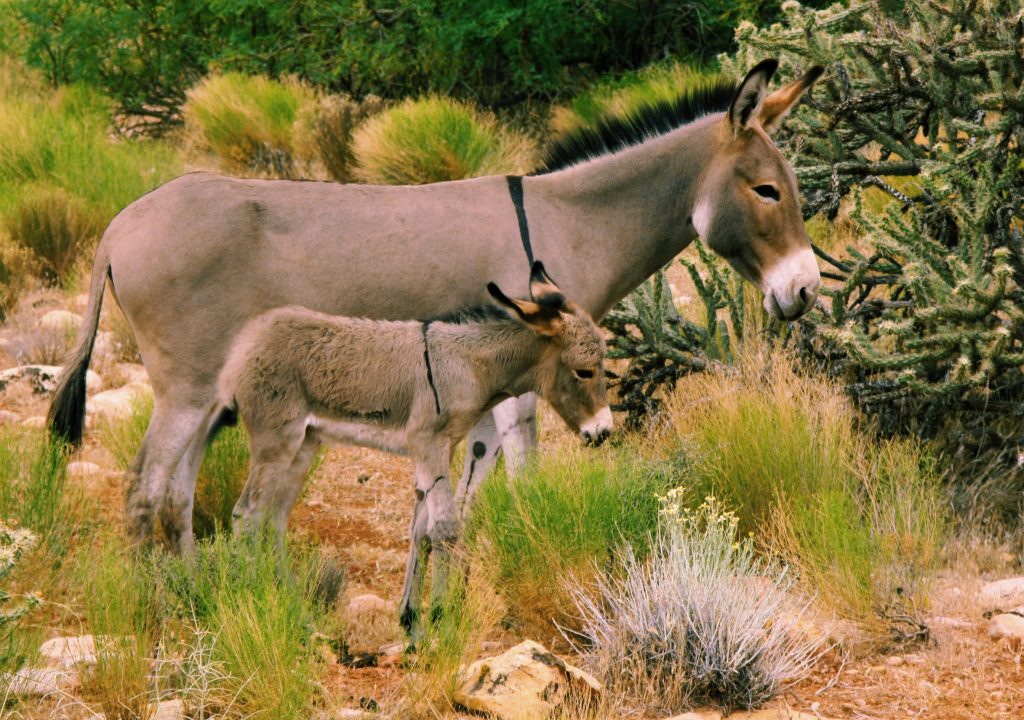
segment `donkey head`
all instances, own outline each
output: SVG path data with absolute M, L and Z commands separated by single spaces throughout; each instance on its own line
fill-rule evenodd
M 784 117 L 823 72 L 820 66 L 813 67 L 798 81 L 769 95 L 765 90 L 778 65 L 776 60 L 764 60 L 752 69 L 739 86 L 729 109 L 717 129 L 719 150 L 700 181 L 692 216 L 693 227 L 712 249 L 727 260 L 742 276 L 763 290 L 765 308 L 777 319 L 793 320 L 809 310 L 815 303 L 820 282 L 819 271 L 802 218 L 796 178 L 793 170 L 771 139 Z
M 537 260 L 531 269 L 530 300 L 509 299 L 493 282 L 486 286 L 492 297 L 510 316 L 534 332 L 542 341 L 542 353 L 534 372 L 535 390 L 552 405 L 565 422 L 589 444 L 599 445 L 609 436 L 612 425 L 612 416 L 608 403 L 604 369 L 605 343 L 598 328 L 588 313 L 567 300 L 558 287 L 546 273 L 542 263 Z

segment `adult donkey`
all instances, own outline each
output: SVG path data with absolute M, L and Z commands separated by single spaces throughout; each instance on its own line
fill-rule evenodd
M 629 118 L 579 132 L 554 147 L 542 172 L 525 178 L 497 176 L 420 186 L 396 187 L 234 179 L 196 172 L 176 179 L 129 205 L 109 225 L 97 250 L 86 318 L 49 413 L 52 431 L 74 443 L 80 441 L 84 417 L 85 374 L 98 324 L 104 287 L 108 281 L 135 334 L 155 395 L 153 417 L 128 475 L 126 514 L 130 534 L 139 542 L 154 538 L 159 518 L 170 547 L 185 552 L 192 546 L 191 516 L 195 479 L 206 444 L 203 423 L 215 401 L 216 380 L 234 336 L 248 319 L 278 306 L 299 305 L 325 313 L 386 319 L 429 317 L 484 302 L 482 279 L 494 280 L 514 296 L 525 296 L 531 261 L 541 259 L 577 304 L 596 319 L 699 236 L 765 294 L 765 307 L 778 318 L 795 319 L 814 304 L 820 276 L 801 217 L 796 178 L 769 135 L 823 70 L 815 66 L 798 81 L 769 95 L 765 91 L 778 63 L 767 59 L 752 69 L 738 86 L 720 80 L 689 88 L 675 101 L 644 108 Z M 530 425 L 534 403 L 512 399 L 470 433 L 466 467 L 456 495 L 465 501 L 500 451 L 499 425 Z

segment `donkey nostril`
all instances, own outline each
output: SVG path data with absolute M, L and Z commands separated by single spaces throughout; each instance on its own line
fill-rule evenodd
M 808 291 L 806 287 L 801 287 L 799 291 L 799 296 L 801 301 L 805 304 L 808 302 Z

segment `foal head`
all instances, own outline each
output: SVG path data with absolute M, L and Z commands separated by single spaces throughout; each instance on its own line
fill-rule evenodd
M 692 215 L 693 227 L 712 249 L 725 258 L 743 277 L 763 290 L 765 308 L 777 319 L 793 320 L 809 310 L 815 303 L 820 282 L 820 274 L 802 218 L 796 178 L 792 168 L 769 137 L 777 130 L 786 114 L 824 71 L 820 66 L 813 67 L 798 81 L 769 95 L 765 90 L 778 65 L 776 60 L 765 60 L 753 68 L 738 87 L 729 109 L 717 128 L 718 150 L 702 176 Z
M 612 416 L 608 403 L 604 368 L 605 344 L 598 328 L 588 313 L 567 300 L 545 271 L 542 262 L 536 261 L 531 269 L 530 300 L 509 299 L 494 283 L 487 284 L 488 291 L 497 303 L 513 318 L 534 332 L 542 341 L 542 353 L 535 370 L 536 391 L 553 406 L 570 428 L 579 433 L 588 444 L 599 445 L 609 436 L 612 425 Z

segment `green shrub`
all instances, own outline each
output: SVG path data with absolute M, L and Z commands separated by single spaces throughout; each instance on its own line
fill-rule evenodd
M 694 512 L 679 503 L 680 496 L 670 492 L 663 500 L 663 521 L 655 551 L 646 562 L 627 551 L 622 573 L 600 578 L 595 596 L 588 588 L 577 588 L 573 599 L 584 621 L 583 633 L 593 663 L 600 669 L 610 689 L 661 713 L 679 713 L 694 705 L 717 705 L 725 711 L 756 708 L 807 674 L 822 649 L 823 639 L 807 634 L 803 627 L 807 606 L 794 598 L 794 583 L 785 568 L 775 566 L 757 557 L 752 539 L 738 536 L 738 517 L 724 510 L 712 495 Z
M 135 720 L 149 717 L 154 709 L 156 695 L 150 681 L 150 665 L 160 633 L 162 605 L 157 584 L 158 579 L 151 564 L 140 560 L 115 542 L 109 542 L 83 564 L 83 599 L 89 627 L 96 643 L 97 663 L 83 678 L 83 691 L 88 699 L 100 705 L 106 717 L 118 720 Z
M 309 87 L 295 80 L 275 81 L 262 76 L 248 76 L 238 73 L 209 76 L 188 91 L 183 113 L 187 129 L 199 147 L 215 154 L 230 172 L 267 174 L 286 178 L 299 177 L 312 158 L 300 156 L 302 146 L 297 139 L 300 118 L 313 112 L 317 97 Z
M 165 558 L 162 573 L 168 592 L 175 598 L 181 612 L 199 626 L 209 628 L 209 664 L 217 667 L 220 678 L 208 701 L 229 717 L 263 716 L 286 719 L 308 717 L 316 686 L 313 635 L 323 623 L 327 606 L 316 598 L 322 584 L 323 565 L 308 553 L 282 555 L 269 533 L 262 536 L 237 538 L 221 535 L 198 545 L 195 557 L 189 560 Z
M 36 538 L 28 529 L 11 529 L 0 521 L 0 675 L 18 670 L 26 661 L 34 642 L 33 634 L 20 625 L 23 618 L 41 603 L 37 595 L 14 593 L 2 586 L 11 572 L 35 546 Z M 4 697 L 5 690 L 0 679 L 0 698 Z
M 631 451 L 601 452 L 571 449 L 540 459 L 511 483 L 496 474 L 486 481 L 476 499 L 468 532 L 472 543 L 480 548 L 481 556 L 494 575 L 494 582 L 517 620 L 537 631 L 551 631 L 553 621 L 571 626 L 573 619 L 566 614 L 570 605 L 563 581 L 570 576 L 585 584 L 614 557 L 616 550 L 628 544 L 643 558 L 658 524 L 658 497 L 671 487 L 686 480 L 684 462 L 648 463 L 631 457 Z
M 790 358 L 778 352 L 755 355 L 748 351 L 734 368 L 683 377 L 666 409 L 666 443 L 669 448 L 680 441 L 695 454 L 695 479 L 688 491 L 693 505 L 712 493 L 738 512 L 741 533 L 753 533 L 800 571 L 805 584 L 843 615 L 901 642 L 926 638 L 923 618 L 928 599 L 929 581 L 936 567 L 944 531 L 944 505 L 940 487 L 922 448 L 908 443 L 879 444 L 858 432 L 855 412 L 836 385 L 795 372 Z
M 622 117 L 631 115 L 644 106 L 656 104 L 663 101 L 670 102 L 681 95 L 687 87 L 712 78 L 708 73 L 676 61 L 669 63 L 652 65 L 612 80 L 604 80 L 576 95 L 567 103 L 553 108 L 549 125 L 556 136 L 568 134 L 582 127 L 594 127 L 601 119 L 609 116 Z
M 43 563 L 52 574 L 59 570 L 76 541 L 88 530 L 87 515 L 84 500 L 76 488 L 68 488 L 66 471 L 67 457 L 66 450 L 57 443 L 51 443 L 45 434 L 17 428 L 3 430 L 0 434 L 0 520 L 16 527 L 31 528 L 37 538 L 34 563 Z
M 7 228 L 13 240 L 36 256 L 42 264 L 45 279 L 52 283 L 59 283 L 64 281 L 85 250 L 97 241 L 103 229 L 103 218 L 83 200 L 55 187 L 37 186 L 22 193 L 16 205 L 7 213 Z
M 378 184 L 420 184 L 502 173 L 522 173 L 531 169 L 533 153 L 528 140 L 500 129 L 494 117 L 480 112 L 469 105 L 440 97 L 430 97 L 418 100 L 409 100 L 369 120 L 354 133 L 353 150 L 357 164 L 353 174 L 361 181 Z

